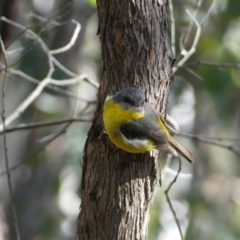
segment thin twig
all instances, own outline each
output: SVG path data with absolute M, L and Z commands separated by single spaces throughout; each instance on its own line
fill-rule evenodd
M 199 39 L 201 35 L 201 27 L 195 17 L 191 15 L 189 11 L 187 10 L 186 10 L 189 15 L 190 15 L 197 27 L 197 31 L 192 45 L 189 51 L 186 51 L 186 52 L 183 58 L 178 62 L 176 66 L 172 68 L 173 73 L 177 71 L 178 68 L 182 67 L 185 62 L 189 59 L 196 50 L 196 47 L 199 41 Z
M 32 45 L 30 45 L 29 49 L 26 50 L 24 54 L 22 54 L 20 58 L 16 60 L 13 64 L 12 64 L 7 67 L 11 67 L 17 64 L 22 57 L 28 52 L 32 49 L 33 45 L 35 45 L 36 42 L 38 42 L 38 38 L 42 32 L 44 32 L 44 29 L 49 23 L 54 22 L 56 22 L 52 19 L 54 19 L 55 15 L 53 17 L 49 18 L 43 23 L 38 24 L 28 27 L 23 26 L 17 23 L 15 25 L 13 24 L 14 22 L 4 17 L 0 17 L 0 20 L 7 22 L 7 23 L 12 25 L 16 27 L 21 29 L 22 31 L 11 41 L 9 43 L 6 47 L 6 49 L 17 39 L 23 34 L 27 32 L 28 30 L 28 33 L 32 33 L 35 34 L 35 36 L 39 36 L 34 38 L 35 41 L 34 41 Z M 36 34 L 33 32 L 30 30 L 32 29 L 40 26 L 42 27 L 40 31 Z M 65 24 L 67 23 L 59 23 L 59 26 Z M 58 61 L 54 58 L 53 60 L 56 60 L 56 62 Z M 46 51 L 45 53 L 47 54 Z
M 16 235 L 18 240 L 22 240 L 21 239 L 19 228 L 18 219 L 16 210 L 13 198 L 13 192 L 12 187 L 11 176 L 9 167 L 8 156 L 7 142 L 5 132 L 3 135 L 4 154 L 5 162 L 5 166 L 6 170 L 7 178 L 9 193 L 11 201 L 11 205 L 14 222 L 14 224 Z M 2 91 L 2 111 L 1 115 L 3 128 L 4 132 L 6 127 L 5 122 L 5 101 L 6 81 L 6 75 L 3 76 Z M 2 38 L 0 35 L 0 43 L 2 51 L 4 61 L 6 66 L 7 66 L 7 58 L 5 49 L 4 44 L 2 40 Z
M 64 11 L 64 14 L 60 15 L 62 16 L 56 17 L 58 15 L 70 5 L 72 4 L 70 3 L 68 3 L 64 6 L 52 16 L 53 17 L 47 18 L 47 19 L 44 23 L 36 24 L 32 26 L 28 27 L 25 27 L 25 29 L 23 31 L 10 41 L 6 47 L 7 50 L 9 46 L 24 33 L 25 33 L 27 29 L 29 29 L 38 27 L 42 26 L 42 30 L 41 28 L 40 32 L 43 32 L 45 27 L 50 23 L 55 22 L 54 19 L 59 19 L 63 17 L 64 16 L 70 12 L 68 11 Z M 63 24 L 61 23 L 59 23 L 59 26 Z M 36 14 L 32 14 L 35 16 L 36 18 Z
M 32 17 L 31 16 L 39 19 L 40 20 L 45 21 L 46 25 L 47 24 L 55 22 L 54 20 L 63 18 L 65 16 L 69 13 L 70 13 L 70 11 L 66 9 L 71 5 L 72 5 L 72 0 L 71 0 L 67 3 L 55 13 L 49 18 L 45 18 L 41 17 L 38 15 L 34 13 L 30 13 L 28 16 L 28 17 Z M 57 15 L 62 14 L 59 16 Z
M 176 223 L 178 228 L 181 239 L 182 240 L 184 239 L 183 234 L 182 232 L 180 223 L 175 211 L 171 202 L 170 198 L 168 194 L 171 188 L 175 182 L 176 182 L 181 171 L 182 165 L 180 157 L 178 157 L 179 165 L 178 171 L 171 183 L 170 183 L 168 187 L 165 191 L 165 196 L 166 194 L 167 201 L 172 212 Z
M 170 12 L 171 28 L 171 40 L 172 50 L 175 57 L 176 53 L 176 45 L 175 32 L 176 34 L 175 29 L 175 24 L 174 11 L 173 7 L 172 0 L 169 0 L 169 8 Z
M 225 68 L 240 68 L 240 64 L 238 63 L 223 63 L 213 62 L 198 60 L 199 61 L 189 62 L 183 65 L 183 67 L 187 67 L 199 65 L 214 67 Z
M 50 23 L 55 26 L 62 26 L 62 23 L 58 22 L 54 20 L 53 19 L 55 18 L 49 19 L 51 18 L 45 18 L 36 14 L 36 13 L 31 12 L 28 14 L 28 18 L 35 18 L 43 22 L 44 23 L 50 24 L 48 23 Z
M 30 95 L 22 102 L 10 116 L 6 119 L 5 124 L 7 126 L 20 116 L 26 109 L 40 94 L 47 85 L 50 84 L 51 80 L 52 79 L 48 78 L 42 81 Z M 0 131 L 3 129 L 1 124 L 0 127 Z
M 216 141 L 204 138 L 197 135 L 188 134 L 178 133 L 177 135 L 184 137 L 190 138 L 197 141 L 204 143 L 213 145 L 225 148 L 230 150 L 239 156 L 240 156 L 240 148 L 228 143 L 224 143 L 219 141 Z
M 24 160 L 20 161 L 21 162 L 9 168 L 9 172 L 11 172 L 21 166 L 37 154 L 45 148 L 45 147 L 59 136 L 64 133 L 71 124 L 71 122 L 69 122 L 63 127 L 55 134 L 50 138 L 42 145 L 36 149 L 34 151 L 24 158 Z M 7 171 L 3 171 L 1 172 L 0 173 L 0 177 L 2 177 L 6 175 L 7 173 Z
M 74 20 L 71 21 L 76 25 L 76 27 L 69 43 L 65 46 L 61 48 L 54 50 L 49 50 L 47 46 L 43 40 L 36 34 L 31 30 L 27 29 L 23 26 L 4 17 L 0 17 L 0 19 L 14 26 L 26 31 L 29 35 L 30 38 L 32 38 L 39 43 L 42 49 L 48 57 L 49 66 L 49 70 L 46 78 L 42 80 L 32 93 L 24 100 L 10 116 L 6 119 L 5 124 L 7 126 L 22 114 L 31 103 L 40 95 L 44 88 L 50 85 L 61 86 L 72 85 L 78 83 L 83 80 L 87 81 L 95 87 L 97 88 L 99 85 L 98 83 L 91 79 L 85 74 L 83 74 L 72 79 L 62 80 L 61 81 L 53 79 L 51 77 L 54 71 L 54 63 L 57 63 L 61 65 L 54 57 L 53 54 L 61 53 L 68 50 L 72 47 L 75 42 L 80 31 L 80 25 Z M 0 124 L 0 131 L 2 130 L 2 126 Z
M 61 93 L 69 97 L 71 97 L 78 100 L 93 104 L 97 102 L 94 100 L 89 100 L 86 98 L 81 97 L 74 93 L 68 90 L 63 89 L 56 86 L 51 85 L 47 85 L 46 88 L 49 89 L 53 90 L 53 91 Z M 15 75 L 20 76 L 29 81 L 35 84 L 39 84 L 40 82 L 40 81 L 30 76 L 19 70 L 18 70 L 11 68 L 7 71 Z M 96 83 L 92 86 L 96 87 L 97 83 Z M 91 82 L 96 82 L 93 80 L 91 80 Z M 86 79 L 90 78 L 88 77 L 88 75 Z M 61 81 L 60 79 L 59 81 Z
M 191 179 L 193 178 L 193 174 L 189 173 L 179 173 L 179 174 L 178 178 L 181 179 Z M 173 176 L 175 176 L 177 173 L 178 172 L 170 168 L 166 168 L 165 171 L 167 173 Z
M 69 76 L 74 78 L 75 77 L 79 76 L 68 69 L 63 65 L 54 57 L 52 59 L 55 65 L 61 70 Z
M 217 0 L 212 0 L 212 2 L 209 8 L 208 9 L 208 10 L 201 22 L 200 25 L 204 25 L 203 24 L 205 21 L 209 16 L 212 11 L 213 8 L 216 1 Z
M 44 52 L 48 57 L 49 63 L 49 71 L 46 78 L 50 78 L 51 77 L 54 70 L 54 66 L 53 63 L 68 75 L 74 78 L 78 78 L 78 75 L 72 72 L 62 65 L 52 54 L 56 54 L 61 53 L 70 49 L 76 41 L 77 38 L 81 29 L 81 25 L 76 21 L 72 19 L 72 23 L 76 25 L 76 27 L 72 36 L 69 43 L 63 47 L 55 50 L 49 50 L 47 46 L 44 41 L 40 38 L 40 36 L 35 33 L 30 29 L 22 25 L 4 17 L 0 17 L 1 20 L 18 28 L 25 31 L 29 34 L 29 38 L 31 38 L 38 42 Z M 86 81 L 87 81 L 95 87 L 98 88 L 99 84 L 95 81 L 90 78 L 86 75 Z M 4 68 L 0 70 L 2 71 Z
M 201 22 L 202 23 L 198 23 L 198 22 L 196 19 L 197 14 L 201 6 L 202 2 L 202 0 L 198 0 L 197 5 L 193 14 L 191 17 L 191 20 L 187 29 L 181 36 L 180 39 L 180 44 L 181 54 L 183 57 L 173 69 L 173 73 L 175 72 L 185 64 L 186 62 L 195 51 L 201 34 L 201 27 L 206 19 L 207 19 L 212 11 L 213 8 L 215 3 L 215 0 L 212 0 L 212 2 L 209 7 L 206 13 Z M 195 37 L 195 39 L 190 50 L 186 50 L 186 46 L 189 40 L 190 35 L 192 28 L 193 23 L 194 21 L 197 27 L 197 31 Z M 198 77 L 194 71 L 193 73 L 190 69 L 186 69 L 192 74 L 199 79 L 203 79 L 198 75 Z M 187 9 L 187 13 L 190 15 L 189 11 Z M 176 58 L 179 59 L 180 55 Z
M 191 68 L 185 67 L 187 68 L 183 68 L 185 69 L 191 74 L 199 80 L 202 81 L 204 81 L 204 78 L 203 78 L 193 70 Z
M 79 76 L 77 77 L 79 78 L 59 81 L 51 79 L 52 78 L 47 78 L 43 80 L 39 84 L 31 94 L 21 103 L 11 115 L 7 118 L 5 122 L 5 126 L 7 126 L 19 117 L 30 105 L 41 93 L 46 86 L 50 84 L 54 85 L 63 86 L 75 84 L 81 81 L 86 79 L 86 74 L 84 74 Z M 2 125 L 0 125 L 0 131 L 2 131 Z
M 77 26 L 76 27 L 74 33 L 71 38 L 69 43 L 63 47 L 58 49 L 52 50 L 50 50 L 49 54 L 52 55 L 62 53 L 67 51 L 74 45 L 79 34 L 81 29 L 81 27 L 80 23 L 76 21 L 73 19 L 70 21 Z
M 28 34 L 28 38 L 32 39 L 40 44 L 41 47 L 44 52 L 48 57 L 49 66 L 49 70 L 46 78 L 50 78 L 51 77 L 53 72 L 54 72 L 54 67 L 53 63 L 57 66 L 68 75 L 72 77 L 76 77 L 77 75 L 72 73 L 72 72 L 65 68 L 53 55 L 49 53 L 50 51 L 45 43 L 40 37 L 39 35 L 38 35 L 29 28 L 26 28 L 26 27 L 7 18 L 2 16 L 0 19 L 5 22 L 22 30 Z M 75 39 L 76 34 L 74 33 L 78 32 L 79 34 L 79 29 L 77 26 L 75 29 L 72 37 L 74 37 Z M 71 39 L 70 42 L 72 42 Z
M 88 82 L 94 86 L 94 87 L 98 88 L 99 86 L 99 84 L 95 81 L 90 78 L 89 77 L 87 74 L 83 74 L 81 75 L 80 75 L 76 77 L 71 79 L 61 80 L 57 80 L 51 79 L 50 85 L 51 84 L 57 86 L 65 86 L 74 85 L 78 83 L 83 80 L 87 81 Z
M 161 181 L 163 182 L 165 178 L 166 174 L 166 169 L 168 169 L 170 165 L 172 159 L 172 155 L 168 154 L 167 157 L 165 164 L 162 171 L 161 177 Z
M 196 19 L 197 14 L 202 4 L 202 0 L 198 0 L 197 5 L 194 12 L 192 17 L 185 35 L 183 39 L 183 45 L 182 45 L 185 50 L 185 47 L 189 40 L 190 34 L 192 30 L 194 19 Z
M 69 121 L 65 126 L 60 129 L 57 133 L 52 135 L 44 144 L 31 153 L 23 160 L 19 163 L 9 168 L 9 170 L 10 172 L 16 169 L 21 166 L 26 162 L 32 158 L 34 156 L 45 148 L 45 147 L 59 136 L 64 133 L 71 124 L 74 121 Z M 78 113 L 81 114 L 87 113 L 86 112 L 91 105 L 89 104 L 88 104 Z M 6 171 L 2 171 L 1 173 L 0 171 L 0 177 L 4 176 L 8 173 Z M 76 103 L 77 105 L 77 102 Z
M 192 138 L 198 137 L 200 138 L 207 139 L 216 140 L 221 142 L 222 141 L 233 141 L 240 142 L 240 138 L 224 137 L 211 136 L 207 135 L 203 135 L 191 134 L 178 133 L 176 134 L 183 137 Z
M 38 128 L 45 127 L 54 126 L 66 123 L 79 122 L 91 122 L 92 120 L 92 118 L 80 117 L 73 117 L 71 118 L 67 118 L 50 121 L 33 123 L 24 124 L 20 124 L 16 126 L 12 127 L 5 128 L 5 131 L 0 131 L 0 135 L 7 133 L 13 132 L 16 131 L 26 130 Z

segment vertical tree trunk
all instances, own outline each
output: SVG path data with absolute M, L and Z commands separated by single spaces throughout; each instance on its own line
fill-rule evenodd
M 78 225 L 78 239 L 84 240 L 145 239 L 147 235 L 148 213 L 149 206 L 153 197 L 154 187 L 154 182 L 156 175 L 155 157 L 151 157 L 149 153 L 143 154 L 130 154 L 115 147 L 103 132 L 102 117 L 102 108 L 105 97 L 130 86 L 134 86 L 145 91 L 149 102 L 164 114 L 166 110 L 167 99 L 172 80 L 171 68 L 173 60 L 169 35 L 168 13 L 167 0 L 98 0 L 99 25 L 98 34 L 100 35 L 102 55 L 101 78 L 97 108 L 85 147 L 81 194 L 81 207 Z

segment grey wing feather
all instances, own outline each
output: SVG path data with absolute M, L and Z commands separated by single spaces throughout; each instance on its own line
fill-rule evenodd
M 145 104 L 145 116 L 148 116 L 143 118 L 124 125 L 120 127 L 120 130 L 123 135 L 128 139 L 147 139 L 152 140 L 155 144 L 156 146 L 160 146 L 163 144 L 167 143 L 167 138 L 165 134 L 158 125 L 159 117 L 158 115 L 151 106 L 146 103 Z

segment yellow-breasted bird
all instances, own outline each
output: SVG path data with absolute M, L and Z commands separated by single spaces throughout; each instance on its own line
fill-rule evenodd
M 145 100 L 145 96 L 143 92 L 136 88 L 131 87 L 123 90 L 110 97 L 107 97 L 104 103 L 103 112 L 103 118 L 105 129 L 111 141 L 119 148 L 127 152 L 134 153 L 142 153 L 158 149 L 159 151 L 163 151 L 174 156 L 178 156 L 177 151 L 190 162 L 193 162 L 193 158 L 190 152 L 172 137 L 169 132 L 164 121 L 159 113 L 154 110 Z

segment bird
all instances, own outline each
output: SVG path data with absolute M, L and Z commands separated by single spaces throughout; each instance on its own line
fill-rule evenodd
M 191 164 L 194 161 L 191 153 L 175 139 L 171 135 L 168 130 L 167 124 L 159 112 L 156 111 L 150 104 L 146 102 L 145 94 L 137 88 L 133 87 L 129 87 L 118 92 L 113 95 L 106 98 L 103 107 L 103 121 L 106 132 L 112 143 L 119 148 L 127 152 L 135 154 L 149 152 L 157 149 L 173 156 L 178 157 L 178 153 L 188 160 Z

